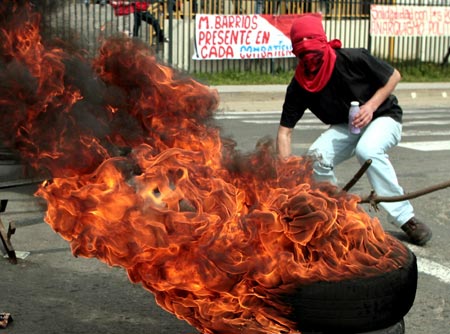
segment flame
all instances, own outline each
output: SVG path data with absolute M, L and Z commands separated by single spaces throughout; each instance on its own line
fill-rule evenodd
M 16 1 L 5 1 L 0 6 L 2 49 L 0 81 L 2 140 L 19 152 L 25 161 L 48 178 L 35 193 L 47 201 L 46 223 L 71 244 L 73 255 L 98 259 L 111 266 L 119 266 L 125 269 L 131 282 L 138 283 L 154 295 L 158 304 L 204 333 L 296 333 L 295 321 L 289 318 L 291 306 L 272 296 L 288 294 L 300 285 L 320 281 L 335 281 L 378 274 L 401 267 L 406 255 L 406 247 L 384 232 L 378 220 L 369 216 L 358 204 L 358 196 L 342 192 L 328 184 L 315 184 L 311 178 L 311 161 L 303 157 L 296 157 L 283 164 L 274 159 L 272 140 L 262 139 L 253 153 L 243 155 L 236 151 L 232 141 L 223 137 L 211 118 L 218 105 L 217 92 L 159 62 L 146 46 L 124 37 L 105 40 L 93 62 L 88 60 L 81 53 L 67 52 L 62 43 L 44 42 L 39 31 L 40 15 Z

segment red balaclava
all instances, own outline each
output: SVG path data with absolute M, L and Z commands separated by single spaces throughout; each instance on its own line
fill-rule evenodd
M 336 39 L 328 42 L 322 23 L 322 15 L 314 12 L 302 15 L 293 22 L 290 33 L 291 43 L 292 41 L 293 52 L 299 60 L 295 73 L 295 77 L 299 84 L 306 90 L 310 92 L 317 92 L 323 89 L 330 79 L 336 60 L 336 54 L 334 50 L 341 47 L 341 42 Z

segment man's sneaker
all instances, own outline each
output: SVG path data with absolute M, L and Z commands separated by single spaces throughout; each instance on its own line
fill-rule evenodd
M 158 41 L 157 43 L 155 39 L 154 44 L 154 45 L 159 44 L 165 43 L 169 43 L 170 42 L 169 38 L 165 37 L 158 39 Z
M 414 217 L 401 226 L 401 228 L 408 236 L 411 242 L 417 245 L 421 246 L 426 244 L 430 240 L 432 236 L 432 232 L 430 228 L 426 225 L 418 220 Z

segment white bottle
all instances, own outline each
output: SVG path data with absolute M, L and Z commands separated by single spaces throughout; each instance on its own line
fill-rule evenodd
M 349 132 L 353 134 L 359 134 L 360 132 L 360 128 L 353 126 L 352 123 L 355 116 L 359 111 L 360 110 L 359 103 L 358 101 L 352 101 L 350 106 L 349 113 L 349 123 L 348 121 Z

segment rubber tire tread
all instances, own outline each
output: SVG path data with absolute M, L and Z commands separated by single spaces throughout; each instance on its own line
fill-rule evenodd
M 418 273 L 416 256 L 411 251 L 404 267 L 374 277 L 360 278 L 334 282 L 317 282 L 299 287 L 292 295 L 286 296 L 285 302 L 292 306 L 294 311 L 287 317 L 296 322 L 300 331 L 326 332 L 350 334 L 377 330 L 389 327 L 397 323 L 408 313 L 414 302 L 416 293 Z

